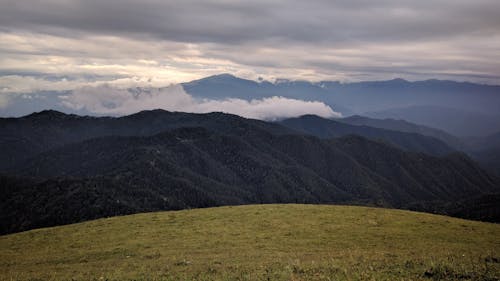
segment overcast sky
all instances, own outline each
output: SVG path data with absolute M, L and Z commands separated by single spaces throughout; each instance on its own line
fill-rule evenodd
M 148 85 L 161 86 L 227 72 L 242 77 L 254 79 L 261 77 L 270 80 L 277 78 L 351 81 L 388 79 L 399 77 L 414 80 L 433 78 L 500 84 L 500 0 L 396 0 L 392 1 L 352 0 L 339 1 L 267 0 L 239 1 L 99 0 L 0 0 L 0 91 L 5 93 L 34 91 L 42 89 L 61 90 L 107 82 L 123 85 Z

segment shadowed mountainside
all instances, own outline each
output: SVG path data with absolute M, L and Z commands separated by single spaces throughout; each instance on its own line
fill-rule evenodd
M 286 119 L 279 123 L 291 129 L 307 134 L 313 135 L 322 138 L 333 138 L 351 135 L 359 135 L 374 140 L 383 141 L 408 151 L 422 152 L 433 155 L 445 155 L 454 152 L 452 148 L 442 141 L 436 138 L 413 133 L 409 133 L 391 130 L 376 128 L 363 125 L 354 125 L 348 124 L 334 120 L 322 118 L 314 115 L 305 115 L 301 117 Z
M 484 194 L 498 193 L 498 179 L 485 172 L 463 154 L 456 153 L 441 157 L 401 150 L 391 145 L 357 136 L 350 136 L 334 139 L 323 139 L 298 133 L 276 124 L 246 119 L 231 115 L 216 113 L 204 115 L 151 111 L 120 118 L 89 118 L 46 112 L 15 120 L 1 120 L 5 122 L 25 122 L 33 126 L 40 125 L 34 136 L 44 140 L 39 152 L 28 155 L 22 160 L 5 166 L 1 180 L 3 198 L 0 206 L 2 234 L 39 227 L 63 224 L 102 217 L 150 211 L 255 203 L 329 203 L 370 205 L 428 210 L 427 203 L 432 203 L 432 212 L 449 214 L 448 204 Z M 496 214 L 478 217 L 466 212 L 460 213 L 454 205 L 454 212 L 472 218 L 498 221 Z M 104 136 L 108 122 L 118 122 L 121 126 L 110 125 L 122 136 Z M 43 130 L 43 123 L 60 125 Z M 153 135 L 154 127 L 166 129 Z M 72 126 L 60 126 L 68 119 Z M 87 125 L 77 126 L 78 120 Z M 92 135 L 97 137 L 78 140 Z M 100 124 L 95 128 L 87 124 Z M 167 118 L 172 122 L 162 124 Z
M 483 137 L 475 137 L 465 138 L 464 142 L 468 145 L 471 157 L 480 163 L 484 167 L 488 170 L 500 176 L 500 132 L 493 134 Z
M 80 116 L 72 114 L 66 114 L 52 110 L 47 110 L 18 118 L 0 118 L 0 150 L 4 153 L 0 154 L 0 169 L 6 169 L 37 154 L 62 145 L 105 136 L 150 136 L 168 130 L 185 127 L 202 127 L 212 131 L 223 133 L 229 132 L 232 127 L 260 128 L 277 134 L 292 133 L 291 130 L 275 124 L 251 119 L 246 119 L 233 115 L 219 113 L 197 114 L 177 112 L 170 112 L 162 110 L 143 111 L 138 113 L 122 117 L 100 117 Z
M 500 131 L 500 116 L 498 111 L 489 111 L 477 109 L 476 111 L 472 111 L 468 108 L 453 108 L 448 106 L 426 105 L 419 105 L 417 106 L 408 106 L 385 109 L 371 112 L 365 112 L 363 115 L 375 118 L 385 118 L 402 119 L 414 123 L 432 127 L 443 130 L 459 137 L 478 136 L 486 136 L 494 133 Z M 499 90 L 493 97 L 500 97 Z
M 337 120 L 337 121 L 353 125 L 361 126 L 365 126 L 384 129 L 395 131 L 413 133 L 436 138 L 444 142 L 451 147 L 460 151 L 467 150 L 463 140 L 442 130 L 436 129 L 434 128 L 416 124 L 400 119 L 384 118 L 386 119 L 376 119 L 358 115 L 354 115 L 340 119 Z

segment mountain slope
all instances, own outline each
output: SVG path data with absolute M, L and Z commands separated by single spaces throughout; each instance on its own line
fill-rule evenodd
M 6 280 L 192 280 L 401 280 L 497 280 L 500 275 L 498 232 L 500 225 L 405 211 L 346 206 L 321 206 L 288 204 L 241 206 L 151 213 L 117 217 L 59 227 L 41 229 L 12 235 L 0 236 L 0 280 Z
M 338 103 L 350 108 L 359 114 L 366 112 L 381 111 L 393 108 L 400 108 L 412 106 L 429 106 L 455 108 L 462 111 L 481 112 L 488 114 L 498 114 L 498 109 L 500 106 L 500 86 L 496 85 L 486 85 L 464 82 L 460 82 L 441 80 L 408 81 L 401 79 L 394 79 L 386 81 L 372 81 L 348 83 L 329 82 L 325 82 L 321 84 L 331 95 Z M 432 124 L 417 122 L 404 118 L 400 118 L 408 121 L 433 127 Z
M 371 139 L 384 141 L 398 147 L 409 151 L 422 152 L 433 155 L 445 155 L 454 151 L 445 143 L 438 139 L 414 133 L 408 133 L 383 129 L 360 125 L 362 126 L 348 124 L 334 120 L 327 119 L 312 115 L 306 115 L 296 118 L 292 118 L 281 121 L 280 124 L 297 131 L 323 138 L 332 138 L 350 135 L 359 135 Z
M 444 131 L 437 129 L 421 125 L 414 124 L 401 119 L 393 119 L 389 118 L 383 119 L 378 119 L 357 115 L 350 116 L 336 120 L 342 122 L 353 125 L 360 126 L 365 126 L 384 129 L 403 132 L 414 133 L 422 135 L 436 138 L 444 142 L 453 148 L 462 151 L 466 149 L 465 145 L 462 140 Z
M 483 137 L 473 137 L 463 138 L 463 142 L 467 145 L 468 152 L 471 157 L 479 163 L 486 169 L 497 175 L 500 175 L 500 132 L 499 132 Z
M 463 140 L 467 145 L 468 146 L 470 151 L 480 151 L 500 148 L 500 130 L 499 132 L 493 133 L 493 134 L 482 137 L 473 137 L 463 138 Z
M 170 112 L 162 110 L 143 111 L 138 113 L 118 118 L 106 117 L 97 117 L 70 115 L 51 110 L 47 110 L 19 118 L 0 118 L 0 148 L 3 152 L 0 156 L 0 170 L 8 168 L 37 154 L 65 144 L 73 143 L 104 136 L 150 136 L 167 130 L 184 127 L 202 127 L 212 131 L 224 133 L 234 127 L 240 127 L 257 128 L 277 134 L 292 133 L 292 131 L 276 124 L 251 119 L 247 119 L 233 115 L 219 113 L 197 114 L 177 112 Z
M 64 145 L 41 153 L 11 168 L 10 173 L 17 176 L 4 178 L 1 192 L 5 198 L 0 204 L 2 219 L 2 233 L 24 230 L 35 227 L 55 225 L 108 216 L 138 212 L 253 203 L 330 203 L 357 204 L 404 208 L 416 202 L 432 202 L 446 203 L 481 194 L 498 192 L 498 180 L 488 175 L 462 154 L 443 158 L 402 151 L 392 146 L 353 136 L 330 140 L 322 140 L 311 136 L 274 134 L 242 122 L 239 126 L 228 126 L 225 133 L 210 131 L 204 128 L 181 128 L 151 136 L 118 136 L 102 137 Z M 444 208 L 438 212 L 446 213 Z M 234 116 L 225 116 L 231 120 Z
M 418 106 L 410 106 L 387 109 L 365 113 L 364 115 L 375 118 L 384 118 L 403 119 L 410 122 L 419 124 L 443 130 L 449 132 L 454 135 L 459 137 L 478 136 L 484 136 L 492 134 L 500 130 L 500 117 L 497 110 L 496 112 L 488 112 L 483 110 L 473 111 L 469 109 L 451 108 L 450 106 L 424 105 Z

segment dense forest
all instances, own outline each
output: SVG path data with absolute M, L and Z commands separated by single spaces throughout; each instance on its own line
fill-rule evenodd
M 497 177 L 486 172 L 464 154 L 453 150 L 437 139 L 414 134 L 352 125 L 342 133 L 318 136 L 307 128 L 335 125 L 334 121 L 308 116 L 306 125 L 292 126 L 297 120 L 286 120 L 281 123 L 269 123 L 221 113 L 199 114 L 177 113 L 155 110 L 118 118 L 104 117 L 85 117 L 52 111 L 46 111 L 19 118 L 0 118 L 2 159 L 0 185 L 3 199 L 0 204 L 0 233 L 10 233 L 34 228 L 64 224 L 103 217 L 143 212 L 241 204 L 272 203 L 353 204 L 417 210 L 451 215 L 478 220 L 500 221 L 500 210 L 497 205 L 500 182 Z M 325 132 L 334 132 L 334 126 Z

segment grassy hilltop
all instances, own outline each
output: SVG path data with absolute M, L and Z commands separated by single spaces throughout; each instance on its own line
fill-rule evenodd
M 500 225 L 407 211 L 345 206 L 291 205 L 252 205 L 139 214 L 29 231 L 0 237 L 0 280 L 376 280 L 500 280 Z

